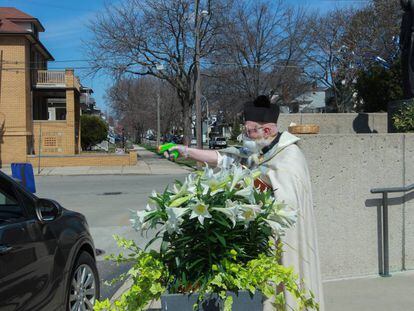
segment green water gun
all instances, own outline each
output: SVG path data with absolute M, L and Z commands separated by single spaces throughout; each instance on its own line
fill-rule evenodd
M 179 153 L 178 150 L 169 151 L 172 147 L 177 146 L 175 143 L 165 143 L 167 144 L 160 145 L 158 148 L 158 153 L 160 154 L 164 154 L 162 153 L 167 152 L 170 157 L 172 154 L 173 160 L 175 160 L 179 157 Z

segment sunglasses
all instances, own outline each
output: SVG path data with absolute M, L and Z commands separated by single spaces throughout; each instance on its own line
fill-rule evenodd
M 263 129 L 263 127 L 255 127 L 253 128 L 243 127 L 243 134 L 247 135 L 248 136 L 249 136 L 254 133 L 256 133 L 261 129 Z

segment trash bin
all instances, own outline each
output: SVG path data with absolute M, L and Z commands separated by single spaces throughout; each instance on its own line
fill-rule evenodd
M 35 181 L 34 179 L 33 168 L 31 164 L 29 163 L 12 163 L 11 166 L 12 173 L 12 177 L 19 180 L 26 189 L 32 193 L 36 193 Z

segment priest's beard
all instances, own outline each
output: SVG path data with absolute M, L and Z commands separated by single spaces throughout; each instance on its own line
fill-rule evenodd
M 270 145 L 274 139 L 276 137 L 274 136 L 273 136 L 266 138 L 263 137 L 255 139 L 252 139 L 246 136 L 243 139 L 243 146 L 247 149 L 253 154 L 258 153 L 265 147 Z

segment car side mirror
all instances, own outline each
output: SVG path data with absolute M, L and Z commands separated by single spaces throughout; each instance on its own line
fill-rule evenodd
M 53 200 L 47 199 L 40 199 L 37 201 L 36 208 L 36 214 L 39 221 L 43 223 L 52 221 L 56 219 L 60 215 L 62 211 L 62 206 L 61 208 L 60 204 Z

